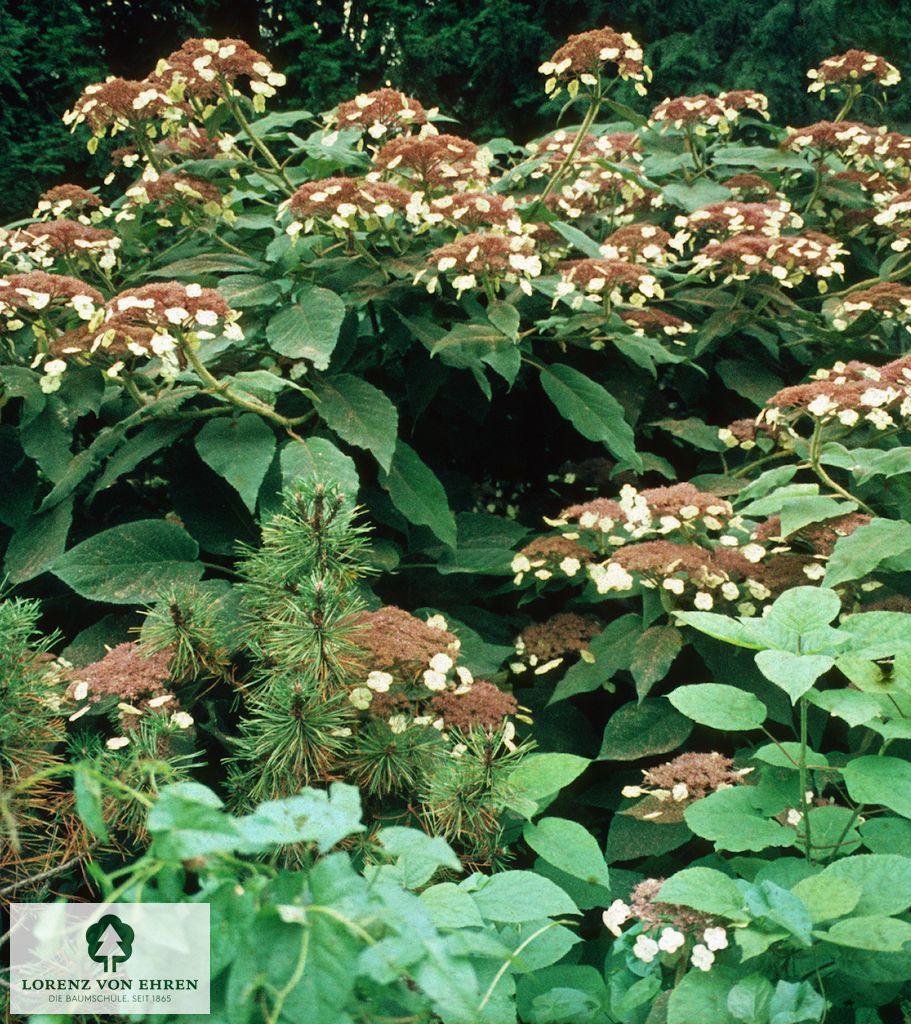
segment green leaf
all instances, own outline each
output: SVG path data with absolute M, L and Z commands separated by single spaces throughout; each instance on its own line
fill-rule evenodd
M 682 648 L 683 644 L 681 632 L 672 625 L 652 627 L 644 631 L 636 641 L 633 658 L 630 667 L 640 699 L 645 698 L 654 684 L 665 678 L 672 664 Z
M 336 485 L 344 496 L 355 502 L 359 488 L 359 478 L 354 461 L 325 438 L 311 437 L 304 440 L 292 440 L 283 445 L 280 451 L 280 462 L 283 485 L 290 488 L 296 481 L 310 484 L 319 483 Z
M 311 361 L 318 370 L 328 370 L 331 357 L 337 343 L 345 315 L 345 303 L 335 292 L 319 287 L 308 287 L 298 295 L 297 303 L 282 310 L 271 318 L 266 329 L 266 335 L 269 345 L 275 352 L 293 359 L 305 359 Z
M 546 393 L 562 416 L 571 422 L 577 431 L 590 440 L 604 443 L 610 452 L 620 459 L 629 460 L 631 464 L 641 469 L 641 461 L 635 449 L 635 440 L 633 430 L 625 420 L 622 406 L 604 387 L 573 368 L 564 364 L 552 364 L 541 371 L 541 383 Z
M 818 877 L 828 882 L 834 888 L 845 881 L 860 889 L 860 897 L 855 909 L 862 915 L 891 915 L 905 912 L 911 905 L 911 858 L 897 854 L 859 854 L 839 859 L 827 866 Z
M 833 666 L 835 660 L 827 655 L 799 655 L 780 650 L 765 650 L 757 653 L 755 657 L 757 666 L 766 678 L 785 691 L 789 696 L 793 705 L 802 696 L 813 687 L 817 679 Z
M 764 645 L 763 641 L 757 637 L 755 622 L 749 619 L 741 620 L 716 613 L 706 612 L 675 612 L 676 619 L 715 639 L 738 646 L 753 649 L 761 649 Z
M 74 779 L 74 794 L 77 813 L 82 821 L 93 835 L 103 842 L 108 842 L 109 836 L 103 814 L 102 793 L 101 784 L 96 777 L 77 764 L 75 768 Z
M 56 505 L 48 511 L 33 515 L 17 529 L 10 540 L 4 557 L 3 568 L 11 583 L 16 584 L 28 581 L 46 571 L 53 562 L 63 554 L 73 515 L 73 499 L 71 498 Z
M 876 854 L 903 854 L 906 850 L 911 849 L 911 821 L 901 818 L 886 817 L 868 820 L 858 827 L 864 844 L 870 851 Z
M 718 452 L 726 450 L 726 446 L 718 435 L 718 428 L 707 424 L 694 416 L 680 420 L 662 419 L 651 424 L 664 430 L 688 444 L 704 450 Z
M 580 693 L 589 692 L 607 685 L 616 672 L 630 666 L 634 653 L 636 641 L 641 633 L 641 617 L 632 612 L 609 623 L 600 634 L 596 635 L 589 644 L 589 658 L 582 658 L 571 667 L 557 685 L 548 704 L 553 704 Z
M 236 490 L 251 513 L 255 512 L 258 493 L 274 456 L 276 440 L 273 430 L 262 418 L 254 413 L 245 413 L 235 418 L 217 418 L 209 421 L 197 434 L 194 443 L 200 458 L 217 474 L 223 478 Z
M 808 525 L 843 515 L 855 510 L 857 506 L 854 502 L 841 501 L 825 496 L 803 496 L 788 499 L 782 505 L 780 514 L 781 520 L 781 535 L 786 537 Z
M 759 363 L 752 360 L 723 360 L 716 363 L 715 368 L 727 388 L 746 398 L 758 407 L 762 407 L 770 397 L 783 387 L 784 383 L 779 377 L 767 370 Z
M 825 932 L 816 932 L 817 937 L 830 943 L 851 948 L 880 952 L 901 952 L 911 940 L 911 923 L 890 917 L 874 916 L 857 916 L 838 922 Z
M 551 881 L 530 871 L 512 871 L 501 872 L 492 876 L 475 875 L 461 884 L 472 883 L 469 889 L 481 914 L 488 920 L 500 923 L 520 923 L 565 914 L 577 914 L 578 910 L 573 902 L 561 888 Z
M 760 728 L 765 720 L 767 712 L 762 702 L 752 694 L 732 686 L 709 683 L 681 686 L 668 695 L 668 699 L 677 710 L 699 724 L 722 731 L 746 731 Z
M 907 552 L 911 547 L 911 524 L 900 520 L 875 519 L 869 523 L 862 526 L 849 535 L 838 540 L 827 565 L 826 584 L 830 587 L 867 576 L 888 558 Z
M 667 1024 L 733 1024 L 734 1019 L 728 1010 L 727 1001 L 735 976 L 725 967 L 716 965 L 708 972 L 689 970 L 671 992 L 667 1006 Z
M 396 858 L 404 887 L 410 889 L 421 888 L 441 867 L 456 872 L 462 872 L 461 861 L 444 839 L 438 836 L 429 836 L 421 830 L 397 826 L 382 828 L 376 837 L 389 854 Z
M 319 401 L 317 407 L 319 415 L 336 434 L 350 444 L 371 451 L 384 471 L 389 472 L 395 451 L 398 427 L 398 415 L 395 407 L 383 392 L 368 382 L 351 374 L 343 373 L 321 380 L 313 386 Z
M 231 308 L 238 309 L 260 306 L 273 306 L 281 299 L 283 290 L 278 283 L 255 274 L 236 274 L 223 278 L 218 285 L 218 289 L 225 298 Z
M 774 989 L 772 983 L 760 974 L 751 974 L 739 981 L 731 988 L 727 998 L 727 1008 L 732 1017 L 742 1024 L 767 1024 L 768 1020 L 769 1007 Z
M 843 779 L 851 799 L 858 803 L 882 805 L 907 818 L 911 818 L 911 763 L 903 759 L 889 756 L 864 756 L 850 760 L 843 770 Z
M 591 763 L 589 759 L 570 754 L 554 753 L 535 753 L 527 756 L 511 773 L 508 780 L 513 796 L 526 804 L 539 805 L 536 809 L 532 806 L 531 813 L 526 818 L 541 810 L 566 786 L 575 780 Z
M 692 213 L 701 208 L 708 205 L 730 199 L 732 194 L 730 190 L 704 177 L 690 185 L 682 182 L 670 184 L 662 188 L 662 193 L 673 204 L 681 207 L 688 213 Z
M 72 548 L 50 566 L 52 572 L 81 596 L 96 601 L 114 604 L 138 604 L 153 601 L 169 586 L 189 583 L 199 579 L 203 573 L 203 566 L 197 561 L 198 545 L 180 526 L 165 520 L 139 520 L 102 531 Z
M 865 724 L 882 716 L 883 710 L 879 700 L 874 695 L 854 690 L 828 690 L 821 692 L 814 691 L 810 693 L 809 699 L 812 704 L 825 710 L 834 717 L 844 720 L 852 727 Z
M 223 803 L 211 789 L 195 782 L 182 782 L 163 787 L 149 814 L 146 825 L 153 838 L 154 855 L 165 860 L 177 861 L 218 852 L 231 852 L 241 839 L 233 818 L 223 810 Z
M 848 878 L 828 875 L 823 872 L 801 880 L 793 887 L 792 892 L 800 898 L 809 911 L 813 924 L 845 916 L 855 909 L 861 896 L 861 888 Z
M 608 871 L 604 855 L 594 837 L 579 823 L 561 818 L 548 817 L 542 819 L 536 824 L 526 823 L 523 833 L 526 843 L 547 862 L 570 875 L 593 885 L 602 885 L 609 889 Z
M 118 450 L 108 458 L 103 471 L 98 478 L 88 496 L 87 501 L 92 501 L 97 494 L 109 487 L 125 474 L 131 472 L 144 460 L 162 449 L 171 445 L 190 428 L 186 421 L 170 422 L 163 420 L 156 420 L 145 426 L 122 444 Z
M 817 1024 L 824 1019 L 827 1006 L 826 1000 L 816 992 L 809 982 L 803 981 L 794 983 L 779 979 L 769 1007 L 769 1024 Z
M 748 889 L 745 895 L 747 908 L 754 919 L 762 919 L 787 931 L 799 945 L 808 948 L 812 945 L 812 920 L 809 910 L 798 895 L 778 885 L 771 880 L 765 879 Z
M 443 543 L 454 548 L 457 542 L 456 520 L 449 506 L 448 498 L 442 484 L 430 468 L 426 466 L 414 450 L 400 439 L 396 444 L 394 458 L 387 474 L 381 474 L 380 479 L 397 509 L 412 523 L 428 527 Z
M 421 900 L 428 910 L 436 927 L 453 929 L 483 927 L 483 920 L 472 896 L 453 882 L 443 882 L 425 889 L 420 895 Z
M 627 761 L 664 753 L 676 749 L 686 740 L 692 730 L 692 724 L 686 717 L 679 714 L 664 697 L 625 704 L 612 715 L 605 728 L 597 760 Z
M 705 913 L 736 920 L 745 920 L 744 907 L 744 898 L 734 879 L 719 871 L 705 867 L 691 867 L 672 875 L 662 886 L 659 894 L 660 902 L 685 906 Z
M 319 850 L 325 853 L 342 840 L 365 830 L 361 820 L 361 804 L 357 787 L 333 781 L 328 791 L 309 788 L 294 796 L 260 803 L 251 814 L 236 819 L 236 829 L 242 839 L 235 848 L 243 852 L 252 853 L 267 852 L 276 845 L 303 842 L 316 844 Z
M 750 851 L 759 852 L 770 847 L 788 847 L 794 844 L 796 833 L 793 828 L 781 825 L 759 813 L 752 801 L 751 786 L 739 786 L 728 789 L 719 790 L 689 805 L 683 813 L 687 824 L 696 835 L 712 841 L 717 849 L 738 852 Z

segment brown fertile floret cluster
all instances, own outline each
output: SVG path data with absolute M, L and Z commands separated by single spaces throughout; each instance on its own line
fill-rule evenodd
M 823 280 L 844 274 L 844 264 L 840 258 L 848 252 L 840 242 L 820 232 L 808 231 L 800 235 L 775 238 L 759 235 L 738 235 L 721 241 L 712 240 L 694 257 L 694 271 L 707 271 L 714 278 L 716 271 L 724 272 L 729 279 L 740 280 L 758 274 L 768 274 L 787 287 L 793 287 L 807 276 L 815 276 Z
M 647 267 L 620 259 L 598 258 L 587 258 L 567 261 L 558 265 L 563 284 L 571 291 L 578 287 L 590 294 L 609 296 L 614 301 L 625 295 L 637 294 L 649 298 L 661 298 L 663 293 L 659 284 Z
M 290 211 L 297 216 L 306 219 L 314 218 L 329 221 L 337 217 L 346 222 L 352 215 L 363 217 L 375 216 L 384 217 L 393 212 L 405 211 L 412 194 L 400 187 L 389 183 L 368 181 L 362 178 L 347 178 L 335 177 L 309 182 L 300 186 L 291 198 L 288 205 Z
M 802 219 L 793 212 L 789 203 L 777 200 L 750 203 L 733 201 L 714 203 L 701 208 L 686 216 L 677 218 L 675 225 L 691 232 L 703 232 L 713 235 L 724 235 L 728 236 L 744 234 L 778 237 L 783 229 L 790 228 L 799 229 L 803 224 Z
M 340 129 L 358 127 L 364 129 L 373 138 L 379 139 L 396 131 L 427 123 L 427 113 L 420 102 L 390 87 L 358 95 L 352 100 L 340 103 L 333 121 Z
M 218 140 L 208 135 L 205 129 L 191 123 L 176 133 L 168 136 L 162 142 L 168 151 L 193 159 L 202 159 L 216 156 L 219 151 Z
M 194 203 L 221 202 L 221 193 L 216 185 L 198 177 L 180 173 L 165 172 L 152 176 L 144 177 L 125 192 L 128 198 L 141 204 L 156 202 L 165 207 L 181 203 Z
M 869 288 L 857 289 L 844 296 L 832 315 L 836 326 L 843 326 L 867 312 L 874 312 L 886 319 L 908 319 L 911 315 L 911 287 L 894 282 L 882 282 Z
M 46 221 L 20 229 L 8 235 L 3 241 L 3 245 L 12 253 L 23 251 L 38 254 L 44 253 L 68 257 L 77 257 L 87 253 L 114 249 L 119 246 L 120 241 L 113 231 L 88 225 L 72 220 L 63 219 Z
M 80 683 L 86 684 L 88 688 L 86 698 L 94 704 L 105 697 L 115 697 L 122 701 L 130 702 L 139 699 L 154 697 L 165 692 L 171 678 L 169 668 L 174 652 L 170 647 L 149 655 L 137 642 L 125 642 L 114 647 L 100 660 L 74 671 L 74 679 L 68 694 L 74 696 Z
M 808 92 L 819 92 L 824 95 L 826 90 L 837 91 L 831 88 L 846 82 L 855 83 L 871 77 L 879 84 L 885 87 L 896 84 L 901 78 L 897 68 L 883 58 L 870 52 L 856 49 L 849 49 L 845 53 L 825 59 L 818 67 L 807 72 L 807 77 L 812 80 Z
M 194 38 L 183 43 L 181 47 L 159 62 L 153 77 L 167 88 L 177 84 L 182 85 L 187 94 L 199 99 L 210 99 L 223 94 L 225 84 L 232 86 L 238 77 L 249 77 L 252 92 L 265 96 L 274 95 L 276 87 L 283 85 L 285 80 L 283 75 L 276 73 L 268 60 L 242 40 L 229 38 L 219 40 Z
M 851 534 L 860 527 L 868 524 L 872 520 L 868 514 L 853 512 L 848 514 L 805 526 L 789 535 L 787 539 L 789 544 L 806 545 L 814 555 L 825 557 L 830 556 L 838 540 Z M 784 539 L 781 534 L 781 520 L 779 516 L 774 516 L 762 523 L 753 533 L 753 538 L 761 542 L 780 541 Z
M 496 276 L 515 268 L 515 256 L 531 256 L 534 252 L 534 243 L 529 237 L 509 236 L 483 232 L 474 232 L 435 249 L 427 256 L 427 263 L 439 270 L 453 269 L 473 273 L 481 272 Z
M 403 673 L 418 678 L 436 654 L 458 648 L 457 638 L 449 631 L 435 628 L 400 608 L 390 605 L 377 610 L 359 613 L 355 619 L 357 644 L 366 654 L 366 663 L 370 669 Z
M 641 82 L 650 75 L 645 63 L 642 48 L 629 33 L 620 33 L 609 27 L 599 29 L 569 36 L 566 42 L 540 68 L 541 73 L 563 80 L 599 74 L 605 64 L 613 65 L 620 77 Z
M 489 682 L 477 680 L 464 692 L 449 691 L 435 694 L 429 702 L 429 707 L 434 716 L 443 718 L 446 727 L 468 732 L 475 727 L 491 731 L 498 729 L 508 717 L 514 714 L 518 708 L 517 700 L 510 694 L 505 693 Z
M 374 159 L 375 173 L 393 173 L 414 185 L 429 189 L 468 187 L 471 182 L 483 182 L 490 176 L 485 162 L 479 157 L 479 147 L 470 140 L 447 134 L 420 136 L 403 136 L 389 141 L 378 151 Z
M 526 652 L 544 662 L 563 655 L 587 649 L 592 638 L 602 632 L 604 624 L 597 618 L 570 612 L 556 614 L 544 622 L 531 625 L 522 632 L 521 641 Z
M 160 116 L 170 104 L 166 95 L 155 85 L 148 82 L 112 77 L 103 82 L 91 84 L 83 92 L 72 109 L 64 115 L 64 123 L 75 126 L 85 121 L 95 135 L 104 135 L 109 128 L 114 132 L 125 129 L 140 122 Z
M 730 787 L 743 781 L 741 774 L 734 770 L 732 759 L 715 752 L 707 753 L 690 752 L 682 754 L 670 761 L 643 771 L 643 777 L 647 784 L 669 792 L 673 794 L 676 787 L 686 787 L 686 795 L 682 797 L 682 789 L 677 791 L 681 799 L 700 799 L 717 790 Z
M 486 227 L 505 227 L 518 221 L 514 198 L 486 192 L 463 191 L 435 198 L 429 204 L 430 212 L 437 215 L 452 225 L 472 231 Z
M 101 200 L 99 196 L 78 185 L 72 184 L 64 184 L 54 187 L 42 193 L 36 207 L 35 216 L 50 214 L 54 217 L 61 217 L 69 213 L 76 215 L 101 206 Z
M 648 878 L 637 884 L 632 891 L 630 899 L 630 916 L 639 921 L 648 929 L 663 925 L 669 925 L 685 932 L 709 926 L 713 923 L 714 918 L 695 910 L 677 905 L 660 902 L 657 897 L 666 879 L 659 878 Z
M 667 231 L 655 225 L 649 224 L 630 224 L 617 229 L 608 236 L 600 247 L 601 252 L 606 259 L 650 263 L 655 262 L 659 263 L 665 260 L 671 236 Z
M 696 544 L 676 543 L 665 540 L 650 540 L 618 547 L 611 555 L 611 561 L 619 565 L 628 572 L 642 575 L 659 581 L 678 573 L 684 574 L 695 585 L 702 586 L 715 577 L 720 580 L 743 579 L 755 575 L 754 567 L 738 551 L 725 547 L 709 550 Z
M 776 195 L 775 187 L 756 173 L 742 173 L 725 180 L 721 183 L 736 196 L 748 200 Z
M 79 279 L 70 276 L 49 274 L 42 271 L 33 271 L 28 273 L 8 275 L 0 278 L 0 311 L 45 308 L 48 304 L 61 300 L 68 302 L 76 298 L 86 297 L 93 305 L 101 305 L 104 301 L 103 297 L 97 289 Z
M 693 325 L 678 317 L 653 307 L 632 310 L 624 310 L 619 314 L 623 320 L 634 328 L 634 333 L 640 336 L 665 335 L 671 337 L 693 332 Z

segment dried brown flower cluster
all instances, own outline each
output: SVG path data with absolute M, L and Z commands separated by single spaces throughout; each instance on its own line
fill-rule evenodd
M 575 576 L 592 558 L 592 554 L 585 546 L 570 538 L 565 537 L 543 536 L 536 539 L 521 549 L 513 559 L 511 565 L 512 570 L 516 574 L 516 584 L 520 583 L 526 573 L 531 573 L 536 579 L 544 581 L 553 577 L 557 571 L 569 577 Z
M 518 711 L 516 698 L 486 681 L 475 681 L 465 693 L 450 691 L 434 695 L 429 702 L 430 713 L 443 720 L 445 729 L 454 728 L 466 733 L 475 728 L 480 728 L 490 732 L 499 729 L 508 718 Z
M 377 140 L 428 122 L 427 112 L 418 101 L 389 87 L 377 90 L 357 95 L 354 99 L 340 103 L 331 121 L 340 129 L 360 127 L 373 139 Z
M 633 333 L 639 336 L 668 336 L 682 345 L 683 341 L 677 341 L 679 335 L 691 333 L 694 329 L 693 325 L 673 315 L 651 307 L 641 309 L 623 310 L 620 314 L 623 320 L 633 328 Z
M 562 278 L 557 288 L 557 298 L 580 292 L 592 296 L 604 297 L 616 304 L 626 299 L 634 304 L 640 304 L 649 299 L 663 298 L 663 290 L 654 275 L 644 266 L 619 259 L 599 258 L 588 258 L 564 262 L 558 266 Z
M 370 667 L 417 680 L 435 655 L 441 652 L 455 653 L 458 649 L 458 641 L 455 635 L 446 629 L 419 619 L 403 609 L 389 605 L 374 611 L 362 612 L 356 619 L 357 630 L 356 642 L 367 654 L 367 663 Z
M 774 186 L 759 175 L 754 173 L 742 173 L 725 180 L 721 184 L 727 188 L 739 199 L 746 201 L 752 201 L 777 195 Z
M 837 328 L 842 329 L 865 313 L 872 312 L 885 319 L 896 319 L 902 321 L 911 329 L 911 287 L 892 282 L 882 282 L 871 287 L 854 290 L 843 297 L 833 312 L 833 323 Z
M 835 153 L 844 161 L 860 169 L 873 166 L 885 172 L 890 172 L 906 168 L 911 159 L 911 137 L 895 132 L 888 132 L 884 126 L 876 128 L 857 122 L 839 122 L 821 121 L 801 128 L 791 129 L 783 147 L 796 151 L 813 150 L 820 154 Z
M 439 274 L 455 271 L 452 282 L 458 293 L 482 285 L 497 289 L 501 282 L 518 283 L 522 290 L 531 293 L 530 280 L 540 275 L 542 268 L 541 260 L 535 250 L 534 242 L 529 236 L 496 234 L 491 232 L 473 232 L 434 250 L 427 256 L 427 263 Z M 435 275 L 428 282 L 428 290 L 435 291 L 439 280 Z M 423 279 L 423 272 L 415 280 Z
M 818 67 L 807 72 L 807 77 L 812 80 L 807 92 L 818 93 L 823 99 L 827 91 L 836 94 L 843 91 L 843 85 L 857 83 L 872 77 L 880 86 L 887 87 L 897 84 L 901 80 L 901 76 L 897 68 L 880 56 L 869 52 L 851 48 L 843 54 L 827 58 Z
M 215 98 L 232 88 L 238 77 L 248 77 L 255 100 L 275 96 L 276 88 L 285 84 L 285 76 L 276 72 L 265 57 L 242 40 L 228 38 L 224 39 L 194 38 L 188 40 L 178 49 L 158 63 L 153 78 L 168 89 L 179 88 L 187 95 L 203 100 Z
M 74 184 L 62 184 L 45 191 L 39 198 L 34 214 L 35 218 L 44 217 L 58 218 L 68 216 L 78 217 L 101 206 L 101 201 L 100 197 L 84 188 Z
M 397 213 L 404 213 L 408 208 L 413 194 L 391 183 L 367 181 L 361 178 L 346 178 L 336 177 L 309 182 L 299 187 L 288 203 L 288 208 L 294 216 L 304 221 L 294 221 L 287 231 L 293 235 L 302 229 L 310 230 L 314 222 L 325 223 L 336 230 L 346 232 L 356 227 L 368 230 L 380 228 L 385 220 Z
M 694 257 L 693 268 L 696 272 L 707 271 L 713 280 L 720 272 L 726 281 L 745 280 L 760 274 L 770 275 L 786 288 L 795 287 L 808 276 L 816 277 L 820 290 L 824 292 L 828 278 L 844 275 L 843 257 L 847 252 L 842 243 L 820 232 L 808 231 L 800 235 L 775 238 L 769 238 L 763 235 L 738 235 L 722 241 L 712 240 Z
M 786 229 L 800 229 L 803 225 L 802 218 L 793 211 L 789 203 L 781 200 L 771 200 L 763 202 L 744 202 L 730 201 L 711 204 L 701 208 L 686 216 L 678 216 L 674 225 L 682 230 L 675 240 L 675 244 L 682 245 L 698 234 L 727 237 L 744 234 L 777 237 Z
M 446 189 L 467 189 L 473 184 L 483 184 L 489 177 L 489 153 L 469 140 L 446 134 L 425 134 L 414 136 L 403 136 L 388 141 L 375 155 L 373 176 L 390 173 L 412 187 L 430 192 Z
M 103 658 L 73 672 L 73 680 L 67 693 L 72 699 L 92 704 L 109 697 L 130 702 L 156 697 L 164 693 L 171 680 L 169 666 L 174 652 L 170 649 L 165 649 L 151 654 L 143 649 L 138 642 L 126 642 L 111 648 Z
M 192 205 L 210 203 L 221 204 L 221 193 L 217 186 L 210 182 L 195 176 L 179 173 L 147 171 L 137 183 L 126 190 L 125 195 L 133 205 L 146 205 L 150 203 L 157 203 L 163 208 L 179 205 Z
M 432 199 L 420 218 L 425 222 L 431 223 L 445 222 L 453 226 L 470 231 L 476 231 L 481 228 L 493 227 L 508 228 L 515 232 L 521 231 L 521 222 L 515 210 L 515 200 L 511 197 L 485 192 L 462 191 Z
M 911 356 L 905 356 L 879 367 L 863 362 L 836 363 L 831 369 L 819 371 L 815 381 L 782 389 L 769 399 L 759 418 L 762 422 L 777 425 L 783 417 L 790 418 L 805 414 L 823 422 L 836 420 L 843 426 L 852 427 L 862 422 L 872 424 L 877 430 L 885 430 L 911 415 Z
M 559 82 L 576 82 L 589 87 L 597 85 L 601 74 L 617 74 L 620 78 L 635 81 L 637 93 L 645 94 L 644 82 L 651 80 L 651 71 L 645 64 L 642 48 L 630 33 L 618 33 L 609 26 L 571 36 L 552 56 L 539 67 L 539 72 L 548 76 L 544 90 L 549 94 L 557 94 Z
M 63 121 L 75 129 L 80 123 L 87 123 L 93 134 L 99 137 L 106 135 L 109 129 L 112 135 L 160 116 L 171 106 L 171 102 L 158 85 L 149 82 L 110 77 L 105 82 L 89 85 L 76 102 L 72 110 L 65 113 Z
M 732 759 L 715 752 L 705 753 L 687 752 L 668 762 L 643 771 L 644 780 L 649 787 L 654 787 L 665 792 L 675 801 L 700 799 L 717 790 L 730 787 L 743 781 L 743 772 L 734 770 Z
M 669 245 L 671 241 L 671 235 L 663 229 L 653 224 L 631 224 L 617 229 L 608 236 L 599 248 L 605 259 L 660 264 L 667 262 Z
M 8 319 L 7 328 L 13 330 L 22 326 L 21 316 L 38 313 L 58 306 L 68 307 L 77 313 L 81 320 L 89 320 L 104 303 L 103 295 L 93 287 L 74 277 L 48 274 L 42 271 L 34 271 L 29 273 L 0 276 L 0 314 Z
M 8 259 L 24 259 L 43 268 L 50 268 L 58 258 L 81 261 L 88 257 L 96 259 L 101 267 L 110 268 L 115 264 L 117 251 L 122 241 L 113 231 L 84 224 L 77 220 L 46 220 L 8 233 L 0 233 L 0 247 Z
M 526 628 L 520 636 L 521 652 L 544 662 L 563 655 L 586 650 L 592 638 L 601 632 L 604 624 L 597 618 L 570 612 L 556 614 L 544 622 L 534 624 Z
M 716 98 L 703 94 L 665 99 L 653 109 L 649 120 L 656 124 L 669 124 L 678 130 L 685 126 L 693 129 L 697 135 L 706 133 L 709 128 L 714 128 L 723 133 L 728 132 L 732 123 L 736 121 L 743 110 L 751 111 L 767 118 L 768 102 L 764 94 L 747 90 L 723 93 Z
M 863 513 L 853 512 L 818 523 L 810 524 L 790 534 L 787 539 L 789 545 L 807 548 L 811 554 L 824 559 L 830 556 L 838 540 L 849 535 L 862 526 L 866 525 L 871 521 L 871 517 Z M 785 539 L 781 533 L 781 520 L 779 516 L 773 516 L 758 526 L 752 535 L 755 540 L 765 543 L 770 542 L 780 542 Z

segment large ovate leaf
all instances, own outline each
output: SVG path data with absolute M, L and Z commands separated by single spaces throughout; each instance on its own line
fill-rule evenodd
M 345 303 L 335 292 L 319 287 L 309 287 L 298 294 L 297 302 L 281 310 L 270 319 L 266 329 L 266 334 L 270 347 L 279 354 L 295 359 L 307 359 L 319 370 L 327 369 L 345 317 Z
M 579 913 L 576 906 L 567 894 L 558 886 L 548 879 L 529 871 L 511 870 L 488 876 L 476 875 L 461 885 L 472 893 L 475 904 L 486 919 L 502 923 L 520 923 L 558 915 Z
M 115 604 L 138 604 L 154 601 L 169 586 L 198 580 L 203 575 L 203 566 L 197 561 L 198 545 L 180 526 L 165 520 L 140 520 L 102 531 L 72 548 L 51 564 L 50 571 L 83 597 L 100 602 Z
M 546 817 L 534 824 L 526 824 L 523 833 L 526 843 L 547 862 L 570 875 L 593 885 L 610 886 L 606 861 L 596 840 L 583 826 L 574 821 L 553 817 Z
M 837 541 L 827 566 L 826 583 L 830 587 L 866 576 L 888 558 L 907 552 L 911 547 L 911 523 L 898 520 L 875 519 Z
M 455 517 L 451 511 L 445 489 L 434 472 L 424 463 L 413 449 L 400 439 L 395 448 L 395 453 L 389 472 L 381 475 L 381 481 L 397 509 L 411 522 L 417 525 L 426 526 L 442 541 L 450 547 L 455 547 L 457 542 L 457 529 Z
M 830 669 L 834 663 L 833 657 L 825 655 L 801 655 L 779 650 L 765 650 L 757 653 L 755 657 L 757 666 L 766 678 L 785 691 L 794 703 L 813 687 L 817 679 Z
M 276 446 L 276 439 L 273 431 L 266 421 L 254 413 L 245 413 L 236 418 L 217 418 L 206 423 L 195 439 L 195 447 L 202 460 L 237 491 L 251 513 L 255 511 L 258 493 L 273 458 Z
M 752 694 L 729 685 L 714 683 L 681 686 L 668 695 L 668 699 L 679 712 L 699 724 L 723 731 L 746 731 L 760 728 L 765 720 L 767 712 L 762 702 Z
M 628 703 L 620 708 L 612 715 L 605 728 L 597 760 L 611 760 L 626 761 L 663 753 L 676 749 L 686 740 L 692 730 L 691 722 L 671 706 L 665 698 L 660 698 Z
M 884 806 L 907 818 L 911 818 L 911 763 L 901 758 L 889 756 L 863 756 L 849 761 L 843 770 L 843 778 L 850 797 L 858 803 Z
M 630 667 L 640 699 L 644 698 L 655 684 L 665 677 L 683 645 L 681 631 L 673 626 L 653 626 L 643 632 L 637 639 Z
M 359 478 L 354 461 L 325 438 L 313 437 L 303 440 L 292 440 L 282 446 L 279 457 L 283 483 L 286 488 L 296 483 L 335 485 L 344 496 L 352 501 L 356 500 L 359 487 Z
M 557 363 L 544 368 L 541 373 L 541 383 L 546 393 L 561 414 L 574 425 L 577 431 L 590 440 L 604 443 L 608 450 L 619 459 L 625 460 L 641 469 L 641 461 L 636 451 L 633 431 L 625 419 L 622 406 L 603 386 L 570 366 Z
M 685 821 L 696 835 L 712 841 L 717 849 L 738 852 L 750 851 L 759 852 L 771 847 L 789 847 L 795 842 L 796 831 L 760 814 L 753 802 L 749 786 L 739 786 L 720 790 L 690 804 L 684 812 Z
M 661 902 L 681 905 L 709 914 L 736 920 L 744 920 L 744 897 L 733 878 L 719 871 L 704 867 L 692 867 L 679 872 L 667 879 L 662 886 L 659 895 Z
M 398 414 L 394 405 L 385 394 L 369 382 L 351 374 L 343 373 L 319 381 L 314 384 L 314 391 L 319 399 L 317 409 L 320 416 L 339 437 L 350 444 L 370 451 L 384 471 L 389 472 L 395 450 L 398 427 Z

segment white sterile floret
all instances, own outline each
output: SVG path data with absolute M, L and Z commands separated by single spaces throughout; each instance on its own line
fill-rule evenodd
M 658 941 L 658 946 L 661 951 L 669 954 L 673 954 L 684 945 L 686 940 L 684 934 L 673 928 L 667 927 L 663 929 Z
M 453 666 L 453 661 L 451 657 L 444 653 L 438 653 L 431 658 L 429 663 L 432 670 L 438 673 L 447 673 Z
M 356 708 L 360 710 L 366 710 L 370 706 L 373 696 L 371 690 L 366 687 L 356 687 L 349 693 L 349 702 Z
M 382 671 L 374 670 L 369 673 L 366 681 L 367 687 L 375 692 L 387 692 L 393 681 L 393 677 L 390 673 Z
M 706 946 L 710 951 L 719 951 L 728 947 L 728 941 L 726 929 L 721 926 L 706 928 L 703 934 L 703 939 Z
M 603 912 L 602 917 L 603 923 L 615 937 L 621 936 L 621 926 L 631 917 L 631 910 L 629 906 L 621 900 L 617 899 Z
M 188 712 L 182 711 L 177 711 L 172 714 L 170 721 L 172 725 L 182 730 L 191 727 L 194 723 L 194 719 Z
M 694 946 L 691 956 L 691 962 L 694 967 L 704 972 L 709 971 L 715 961 L 714 953 L 701 943 Z
M 445 674 L 428 668 L 423 674 L 423 680 L 426 687 L 433 691 L 441 691 L 446 689 L 447 681 Z
M 646 935 L 640 934 L 635 941 L 632 951 L 634 956 L 645 963 L 651 963 L 660 952 L 659 944 L 654 940 Z

